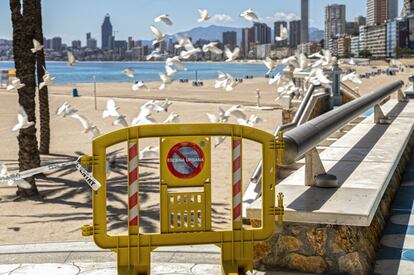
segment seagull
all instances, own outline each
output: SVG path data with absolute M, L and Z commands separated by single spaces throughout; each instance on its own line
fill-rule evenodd
M 167 98 L 163 101 L 158 101 L 154 102 L 155 104 L 156 105 L 162 108 L 165 112 L 168 112 L 168 108 L 172 105 L 172 102 Z M 159 112 L 158 110 L 159 110 L 157 106 L 157 110 L 156 111 Z
M 180 121 L 179 117 L 180 117 L 179 115 L 173 112 L 167 117 L 168 118 L 164 120 L 163 123 L 168 124 L 175 123 L 179 123 Z
M 280 36 L 276 36 L 275 39 L 275 41 L 280 42 L 280 41 L 284 41 L 288 39 L 288 32 L 287 28 L 282 25 L 280 25 Z
M 18 78 L 17 78 L 12 81 L 11 85 L 8 85 L 6 88 L 7 91 L 19 90 L 20 89 L 26 86 L 24 85 L 26 84 L 21 83 L 21 80 Z
M 106 104 L 106 108 L 103 112 L 102 116 L 103 118 L 114 117 L 119 117 L 120 115 L 117 110 L 120 108 L 118 107 L 113 99 L 108 99 Z
M 162 56 L 161 53 L 161 49 L 159 48 L 157 48 L 154 50 L 146 57 L 147 61 L 151 60 L 152 58 L 156 58 L 156 59 L 161 57 Z
M 68 104 L 66 102 L 66 106 L 65 103 L 64 104 L 65 106 L 63 111 L 59 109 L 58 108 L 57 113 L 58 115 L 62 114 L 62 115 L 64 118 L 68 116 L 69 117 L 75 118 L 78 112 L 79 111 Z M 61 112 L 60 114 L 58 113 L 60 110 Z M 63 105 L 60 107 L 63 108 Z
M 17 116 L 18 122 L 13 128 L 12 131 L 16 131 L 21 129 L 25 129 L 30 127 L 34 125 L 34 122 L 30 121 L 28 121 L 28 117 L 27 114 L 22 106 L 20 106 L 19 109 Z
M 66 111 L 68 106 L 71 106 L 68 104 L 69 103 L 65 101 L 56 111 L 56 113 L 55 111 L 56 115 L 60 116 L 60 115 L 64 114 L 65 110 Z
M 37 41 L 39 40 L 33 39 L 33 44 L 34 48 L 31 49 L 32 53 L 36 53 L 38 51 L 42 50 L 44 46 L 39 43 L 41 42 Z
M 15 180 L 10 180 L 7 182 L 9 186 L 16 185 L 21 188 L 24 189 L 31 189 L 31 185 L 27 182 L 25 180 L 21 179 L 22 180 L 13 181 Z M 4 163 L 0 162 L 0 177 L 5 177 L 9 175 L 7 166 Z
M 309 56 L 309 58 L 316 58 L 320 59 L 324 57 L 324 56 L 319 53 L 321 52 L 316 52 L 318 53 L 315 53 Z
M 263 62 L 268 69 L 268 72 L 265 74 L 269 74 L 272 71 L 277 67 L 277 63 L 269 57 L 267 57 L 265 58 L 267 59 L 263 60 Z
M 151 112 L 150 109 L 146 108 L 143 105 L 138 115 L 132 120 L 131 125 L 132 126 L 142 125 L 149 124 L 153 124 L 158 122 L 151 116 Z
M 151 24 L 150 29 L 152 32 L 156 37 L 152 44 L 154 45 L 157 44 L 162 43 L 160 42 L 164 41 L 164 35 L 159 28 L 156 27 L 152 25 Z
M 53 84 L 53 82 L 55 78 L 56 77 L 52 77 L 46 69 L 44 66 L 43 68 L 45 72 L 45 74 L 43 76 L 43 83 L 42 81 L 39 85 L 39 89 L 40 91 L 43 87 Z
M 282 59 L 281 63 L 283 64 L 287 64 L 294 67 L 294 68 L 298 68 L 299 67 L 299 63 L 296 57 L 297 56 L 292 56 Z
M 198 12 L 199 12 L 200 18 L 199 17 L 198 22 L 202 22 L 207 21 L 210 19 L 208 12 L 206 9 L 202 10 L 199 9 Z
M 220 55 L 224 52 L 221 49 L 217 48 L 218 42 L 210 42 L 209 44 L 203 45 L 202 51 L 206 53 L 210 51 L 212 53 L 219 55 Z
M 225 91 L 229 92 L 233 90 L 239 83 L 239 82 L 235 80 L 235 78 L 231 75 L 227 73 L 219 72 L 218 80 L 215 81 L 215 88 L 223 88 Z
M 159 90 L 164 90 L 168 84 L 171 84 L 173 80 L 172 81 L 171 77 L 166 74 L 162 73 L 159 74 L 159 75 L 162 82 L 162 83 L 159 88 Z
M 139 160 L 141 160 L 151 158 L 159 158 L 159 147 L 153 146 L 148 146 L 141 150 L 140 149 L 139 156 Z
M 209 121 L 213 123 L 227 123 L 230 117 L 232 116 L 238 119 L 242 119 L 246 120 L 246 116 L 242 110 L 240 105 L 237 105 L 233 106 L 227 110 L 226 111 L 219 107 L 219 112 L 218 116 L 208 113 L 207 114 Z
M 188 41 L 184 46 L 185 50 L 180 52 L 180 57 L 184 59 L 188 59 L 192 56 L 202 51 L 200 48 L 194 48 L 193 43 L 192 45 L 191 41 Z
M 77 64 L 77 61 L 73 53 L 69 51 L 67 53 L 68 60 L 68 64 L 69 66 L 73 66 L 76 62 Z
M 126 121 L 126 117 L 125 115 L 121 115 L 119 116 L 118 116 L 112 124 L 114 126 L 121 125 L 123 127 L 128 127 L 128 122 Z
M 132 85 L 132 89 L 133 91 L 137 91 L 141 89 L 147 89 L 145 90 L 150 91 L 150 89 L 145 85 L 143 81 L 140 81 Z
M 186 34 L 182 37 L 178 35 L 176 35 L 177 40 L 178 44 L 173 46 L 177 49 L 182 48 L 186 45 L 184 44 L 186 44 L 190 41 L 188 35 L 189 34 Z
M 269 85 L 276 84 L 274 83 L 279 83 L 279 82 L 281 79 L 282 75 L 281 73 L 277 73 L 277 74 L 272 77 L 274 78 L 269 78 Z
M 169 66 L 167 65 L 165 66 L 166 74 L 168 77 L 172 77 L 172 76 L 176 75 L 177 72 L 178 71 L 173 69 Z
M 134 78 L 134 70 L 131 68 L 127 68 L 123 70 L 123 74 L 130 78 Z
M 168 16 L 170 15 L 166 14 L 163 14 L 159 16 L 154 19 L 154 22 L 162 22 L 169 26 L 173 25 L 173 23 L 169 17 Z
M 174 56 L 174 57 L 166 59 L 166 65 L 169 66 L 176 66 L 174 67 L 178 70 L 186 70 L 185 66 L 179 58 L 179 56 Z
M 245 119 L 240 119 L 242 118 L 237 119 L 237 123 L 241 125 L 246 126 L 254 127 L 254 126 L 262 121 L 262 119 L 257 116 L 258 115 L 252 114 L 247 120 Z
M 240 52 L 240 48 L 235 48 L 233 52 L 229 49 L 230 48 L 225 47 L 225 54 L 227 58 L 225 62 L 231 62 L 236 60 L 239 56 Z
M 346 75 L 342 77 L 342 81 L 350 81 L 356 84 L 362 84 L 362 80 L 359 77 L 355 72 L 353 72 L 351 73 Z
M 317 68 L 312 70 L 307 78 L 305 78 L 306 82 L 313 83 L 311 84 L 318 85 L 328 85 L 332 83 L 326 76 L 323 72 L 323 70 L 319 68 Z
M 246 20 L 254 22 L 258 22 L 259 20 L 258 16 L 256 15 L 252 9 L 249 9 L 245 11 L 240 14 L 240 16 L 245 18 Z
M 73 114 L 72 117 L 79 120 L 84 129 L 83 133 L 91 133 L 91 139 L 93 139 L 101 135 L 101 133 L 99 129 L 96 126 L 91 124 L 91 123 L 87 118 L 83 116 L 78 114 Z

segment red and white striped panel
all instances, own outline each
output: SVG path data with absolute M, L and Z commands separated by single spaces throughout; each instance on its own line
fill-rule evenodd
M 241 222 L 242 197 L 241 190 L 242 186 L 241 177 L 241 139 L 233 139 L 232 144 L 232 157 L 233 167 L 232 171 L 233 175 L 232 177 L 233 181 L 233 189 L 232 187 L 233 193 L 233 222 Z
M 129 186 L 128 190 L 129 200 L 129 226 L 138 226 L 138 198 L 139 200 L 138 191 L 138 141 L 129 141 L 128 144 L 128 180 Z

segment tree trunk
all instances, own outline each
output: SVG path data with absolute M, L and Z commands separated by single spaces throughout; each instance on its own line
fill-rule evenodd
M 28 116 L 29 121 L 36 122 L 35 111 L 35 93 L 36 89 L 35 76 L 35 58 L 30 49 L 33 45 L 32 41 L 33 37 L 34 8 L 32 0 L 23 0 L 23 14 L 21 14 L 21 4 L 20 0 L 10 0 L 10 6 L 12 15 L 13 35 L 13 52 L 16 71 L 16 75 L 26 86 L 18 90 L 19 99 L 19 103 L 25 110 Z M 22 171 L 38 167 L 40 166 L 40 159 L 36 134 L 36 127 L 34 125 L 25 129 L 21 129 L 17 138 L 19 146 L 19 170 Z M 24 189 L 18 188 L 17 194 L 24 196 L 31 196 L 39 194 L 34 177 L 26 179 L 31 185 L 32 189 Z
M 49 110 L 48 87 L 44 86 L 39 92 L 39 103 L 40 125 L 40 143 L 39 150 L 41 154 L 49 154 L 50 138 L 50 115 Z M 34 0 L 35 4 L 34 38 L 43 44 L 42 16 L 41 5 L 41 0 Z M 45 73 L 43 68 L 46 68 L 44 49 L 36 53 L 37 77 L 37 82 L 38 86 L 43 80 L 43 77 Z

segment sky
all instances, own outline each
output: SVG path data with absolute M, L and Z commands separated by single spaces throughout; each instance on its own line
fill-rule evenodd
M 153 19 L 161 14 L 168 14 L 175 24 L 171 26 L 161 25 L 162 31 L 168 34 L 185 31 L 198 26 L 218 25 L 240 27 L 248 27 L 252 24 L 239 16 L 241 12 L 249 8 L 253 9 L 262 21 L 273 27 L 273 22 L 277 20 L 292 20 L 300 18 L 300 0 L 213 0 L 203 1 L 163 0 L 72 0 L 68 1 L 60 0 L 42 0 L 43 28 L 45 37 L 50 38 L 56 36 L 61 36 L 64 42 L 68 44 L 73 40 L 81 39 L 84 45 L 86 32 L 91 32 L 93 38 L 97 39 L 100 46 L 100 28 L 105 14 L 110 13 L 116 39 L 126 40 L 128 36 L 132 36 L 134 40 L 145 39 L 153 39 L 148 27 L 153 24 Z M 310 0 L 310 25 L 324 30 L 324 7 L 329 4 L 345 4 L 347 8 L 346 12 L 348 21 L 359 15 L 366 16 L 366 0 Z M 11 39 L 12 31 L 9 0 L 0 0 L 0 38 Z M 212 18 L 209 22 L 198 23 L 198 9 L 207 9 Z M 401 9 L 403 0 L 399 0 L 399 12 Z

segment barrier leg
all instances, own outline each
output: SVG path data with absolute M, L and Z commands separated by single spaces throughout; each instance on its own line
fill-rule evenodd
M 150 248 L 142 247 L 141 246 L 139 256 L 137 252 L 139 250 L 136 248 L 121 248 L 117 250 L 118 256 L 118 275 L 150 275 L 151 268 L 150 259 L 150 252 L 151 254 Z

